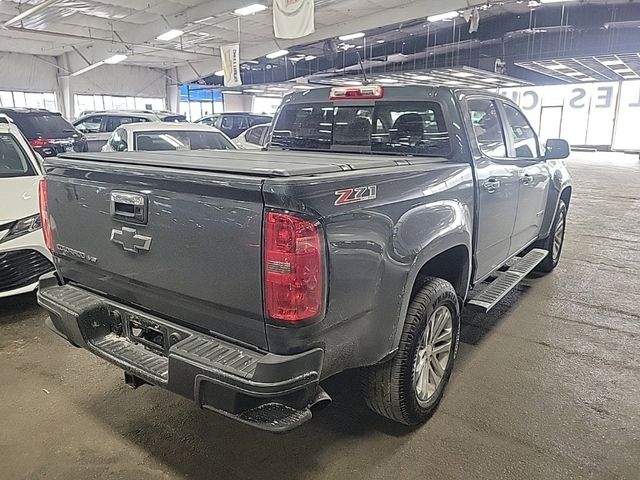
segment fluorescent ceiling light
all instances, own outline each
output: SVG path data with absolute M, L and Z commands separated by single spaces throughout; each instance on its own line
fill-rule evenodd
M 412 77 L 416 80 L 418 80 L 427 81 L 434 80 L 434 78 L 430 76 L 422 75 L 415 75 Z
M 380 78 L 376 80 L 376 81 L 380 83 L 387 83 L 389 84 L 394 83 L 398 83 L 398 80 L 390 78 Z
M 432 22 L 436 22 L 446 20 L 450 20 L 455 18 L 459 16 L 459 13 L 456 11 L 452 11 L 444 13 L 430 16 L 427 17 L 427 21 Z
M 583 76 L 585 76 L 587 75 L 581 72 L 570 72 L 565 74 L 568 76 L 577 77 Z
M 381 44 L 385 42 L 385 40 L 381 39 L 380 39 L 376 41 L 376 43 Z
M 92 64 L 85 67 L 77 71 L 70 74 L 70 76 L 77 76 L 87 72 L 104 64 L 104 62 L 97 62 L 99 63 Z
M 213 75 L 218 76 L 224 76 L 224 71 L 222 70 L 220 70 L 213 73 L 215 74 Z
M 614 70 L 615 72 L 619 74 L 624 73 L 633 73 L 635 72 L 631 69 L 629 68 L 626 68 L 622 69 L 618 69 Z
M 564 65 L 558 64 L 554 64 L 552 65 L 548 65 L 544 66 L 548 69 L 553 70 L 558 70 L 566 68 L 569 68 Z
M 247 6 L 239 8 L 234 10 L 233 13 L 240 16 L 244 16 L 254 14 L 263 11 L 268 8 L 266 5 L 258 4 L 252 4 Z
M 112 65 L 117 64 L 127 59 L 127 55 L 121 54 L 116 54 L 108 58 L 103 61 L 105 64 L 109 64 Z
M 286 55 L 290 52 L 287 50 L 279 50 L 274 52 L 273 52 L 266 55 L 266 58 L 271 59 L 275 59 Z
M 313 60 L 317 58 L 317 56 L 313 55 L 308 55 L 304 57 L 304 58 L 305 61 L 309 61 Z
M 620 60 L 605 60 L 607 61 L 602 61 L 601 63 L 606 66 L 619 65 L 624 65 L 624 62 Z
M 358 81 L 345 81 L 344 83 L 345 85 L 356 86 L 361 86 L 362 84 L 362 82 Z
M 348 35 L 339 36 L 338 39 L 342 41 L 346 41 L 361 38 L 365 36 L 365 33 L 361 32 L 357 32 L 357 33 L 348 34 Z
M 170 41 L 183 35 L 184 31 L 176 29 L 172 29 L 156 37 L 157 40 L 166 41 Z

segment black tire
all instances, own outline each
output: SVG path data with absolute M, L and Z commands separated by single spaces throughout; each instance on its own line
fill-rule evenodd
M 549 236 L 545 239 L 539 242 L 536 246 L 548 251 L 548 255 L 541 263 L 536 266 L 535 271 L 543 273 L 548 273 L 555 269 L 560 259 L 564 242 L 564 237 L 566 229 L 567 207 L 563 200 L 560 200 L 557 210 L 550 232 Z M 554 249 L 555 233 L 558 228 L 559 222 L 563 222 L 562 229 L 560 246 L 557 250 L 557 254 L 554 255 Z
M 435 411 L 442 397 L 453 367 L 454 359 L 458 348 L 460 325 L 460 314 L 458 300 L 453 286 L 447 281 L 436 278 L 427 278 L 426 282 L 413 298 L 409 306 L 397 353 L 385 363 L 363 369 L 361 385 L 364 398 L 369 408 L 378 414 L 405 425 L 415 425 L 425 422 Z M 442 379 L 432 395 L 425 401 L 420 401 L 414 385 L 414 378 L 416 367 L 416 357 L 428 322 L 432 320 L 432 314 L 442 306 L 446 306 L 450 312 L 452 321 L 451 340 L 447 362 Z

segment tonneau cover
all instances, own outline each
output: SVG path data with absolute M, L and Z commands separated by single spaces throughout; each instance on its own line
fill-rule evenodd
M 114 163 L 128 164 L 227 173 L 236 173 L 248 175 L 275 177 L 305 176 L 344 171 L 378 168 L 419 163 L 443 162 L 447 159 L 441 158 L 395 156 L 363 154 L 346 154 L 330 152 L 311 152 L 275 150 L 269 151 L 243 150 L 199 150 L 197 151 L 127 152 L 82 153 L 68 153 L 60 155 L 59 158 Z

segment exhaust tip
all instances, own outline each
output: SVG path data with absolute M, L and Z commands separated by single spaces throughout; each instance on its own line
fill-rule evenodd
M 330 404 L 332 400 L 331 398 L 322 387 L 318 387 L 316 393 L 309 406 L 309 409 L 314 413 L 318 412 L 326 407 Z

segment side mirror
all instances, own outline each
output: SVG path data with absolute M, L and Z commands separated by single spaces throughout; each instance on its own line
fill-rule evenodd
M 550 139 L 546 141 L 545 150 L 545 154 L 544 156 L 545 160 L 559 159 L 563 159 L 567 158 L 570 154 L 570 147 L 567 141 L 562 139 Z
M 121 152 L 125 152 L 127 149 L 127 144 L 123 141 L 122 141 L 117 144 L 116 151 Z

